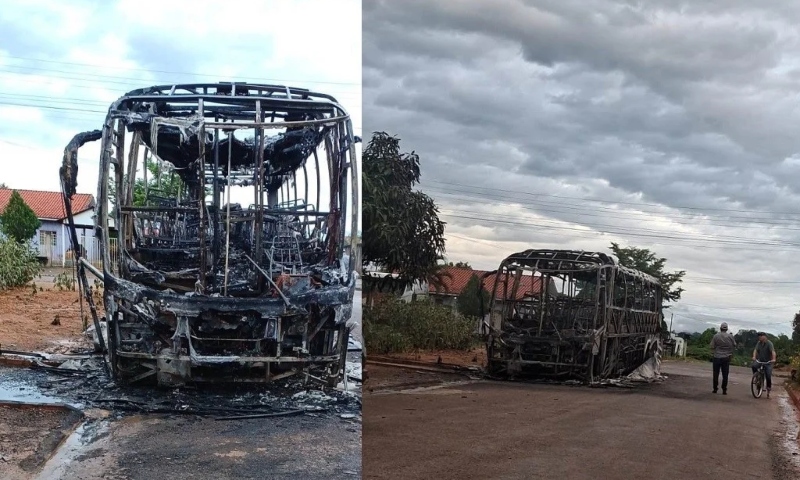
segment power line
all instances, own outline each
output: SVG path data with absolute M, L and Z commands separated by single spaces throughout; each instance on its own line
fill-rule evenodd
M 702 308 L 706 308 L 718 310 L 775 310 L 789 308 L 796 308 L 797 304 L 768 307 L 755 307 L 751 305 L 731 306 L 722 307 L 716 306 L 697 304 L 690 303 L 684 302 L 680 302 L 680 305 L 685 305 L 697 307 Z
M 468 193 L 458 190 L 452 190 L 437 187 L 425 189 L 427 191 L 433 190 L 443 194 L 463 199 L 486 199 L 502 201 L 513 204 L 520 205 L 523 209 L 535 212 L 562 213 L 580 216 L 624 219 L 640 222 L 654 222 L 653 216 L 657 215 L 666 219 L 673 223 L 681 225 L 697 225 L 698 219 L 688 219 L 682 214 L 676 214 L 661 212 L 634 211 L 626 213 L 618 210 L 600 207 L 584 207 L 573 205 L 554 204 L 541 201 L 528 200 L 523 202 L 516 198 L 511 198 L 500 195 L 491 195 L 478 192 Z M 703 219 L 711 226 L 738 228 L 766 228 L 758 225 L 767 225 L 771 228 L 800 231 L 800 228 L 787 227 L 785 222 L 758 220 L 748 217 L 741 217 L 714 215 L 705 215 Z M 747 222 L 747 224 L 738 223 L 734 224 L 713 223 L 714 221 L 735 221 Z M 606 213 L 599 214 L 595 212 L 610 212 L 623 215 L 617 215 Z M 548 207 L 546 208 L 536 208 L 535 206 Z M 799 223 L 791 222 L 792 226 Z
M 743 212 L 763 214 L 768 213 L 787 215 L 800 215 L 800 212 L 772 212 L 760 210 L 738 209 L 729 209 L 706 207 L 680 206 L 673 206 L 655 203 L 641 202 L 632 202 L 592 199 L 587 198 L 548 194 L 533 193 L 507 189 L 501 189 L 462 184 L 453 182 L 444 182 L 435 180 L 431 180 L 432 183 L 464 187 L 474 189 L 506 192 L 535 197 L 549 197 L 573 200 L 578 200 L 608 204 L 630 205 L 639 207 L 644 206 L 653 206 L 662 208 L 679 209 L 683 209 L 702 212 L 707 211 L 722 211 L 743 213 Z
M 522 222 L 481 217 L 472 215 L 461 215 L 448 213 L 443 210 L 441 214 L 452 218 L 474 220 L 512 226 L 535 227 L 556 230 L 574 231 L 595 236 L 599 233 L 603 234 L 624 235 L 636 237 L 658 239 L 666 239 L 678 242 L 690 241 L 695 242 L 712 242 L 716 245 L 692 243 L 691 245 L 703 248 L 712 248 L 719 245 L 732 246 L 756 246 L 763 248 L 768 246 L 777 247 L 800 247 L 800 243 L 784 241 L 749 240 L 743 237 L 728 237 L 729 239 L 722 237 L 717 238 L 667 235 L 663 234 L 638 233 L 638 230 L 622 229 L 617 228 L 613 230 L 601 225 L 591 226 L 587 225 L 586 228 L 559 226 L 544 223 Z M 602 231 L 594 232 L 589 228 L 595 228 Z M 458 210 L 451 210 L 458 213 Z
M 53 105 L 31 104 L 16 102 L 10 102 L 0 101 L 0 105 L 15 106 L 26 108 L 41 108 L 46 110 L 50 110 L 68 112 L 73 112 L 79 115 L 85 115 L 80 117 L 72 116 L 62 116 L 57 118 L 64 118 L 73 120 L 86 121 L 97 118 L 97 116 L 88 114 L 101 114 L 105 116 L 108 112 L 107 110 L 96 110 Z M 359 125 L 353 125 L 353 129 L 356 134 L 360 133 L 363 128 Z M 111 102 L 107 103 L 110 105 Z
M 126 81 L 112 80 L 115 78 L 126 78 L 105 76 L 109 79 L 98 79 L 99 75 L 86 76 L 78 74 L 74 74 L 70 76 L 48 73 L 45 78 L 50 79 L 71 80 L 89 83 L 96 83 L 104 86 L 113 85 L 124 86 L 126 91 L 142 87 L 146 79 L 140 78 L 131 78 Z M 330 94 L 343 104 L 349 103 L 340 99 L 346 98 L 360 98 L 360 93 L 343 91 L 335 92 L 324 92 Z M 33 73 L 8 71 L 0 68 L 0 73 L 3 73 L 8 79 L 7 75 L 16 76 L 33 76 L 42 77 Z M 148 80 L 149 84 L 169 85 L 183 83 L 188 83 L 184 80 L 177 83 L 174 79 L 172 81 L 160 80 Z M 98 87 L 91 87 L 95 89 Z
M 95 68 L 134 71 L 149 73 L 158 73 L 174 75 L 188 75 L 207 78 L 217 78 L 220 76 L 193 72 L 169 71 L 165 70 L 145 69 L 126 67 L 121 67 L 86 63 L 49 60 L 29 57 L 24 57 L 5 55 L 7 56 L 0 56 L 0 58 L 6 58 L 52 64 L 90 67 Z M 341 82 L 314 80 L 291 80 L 261 77 L 244 77 L 250 80 L 255 80 L 271 82 L 285 82 L 308 83 L 317 84 L 361 86 L 361 82 Z M 15 65 L 6 65 L 21 68 L 27 68 L 45 70 L 39 67 L 27 67 Z M 52 70 L 59 72 L 64 71 Z

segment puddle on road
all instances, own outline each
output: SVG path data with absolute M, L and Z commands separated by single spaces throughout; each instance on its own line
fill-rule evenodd
M 68 436 L 56 452 L 46 463 L 42 468 L 36 478 L 36 480 L 59 480 L 65 478 L 65 474 L 69 466 L 82 455 L 86 453 L 87 447 L 90 444 L 102 434 L 108 431 L 109 425 L 108 421 L 87 420 L 77 427 L 72 434 Z
M 36 384 L 32 382 L 27 371 L 19 369 L 0 367 L 0 401 L 7 401 L 31 403 L 60 404 L 68 403 L 60 399 L 42 392 Z

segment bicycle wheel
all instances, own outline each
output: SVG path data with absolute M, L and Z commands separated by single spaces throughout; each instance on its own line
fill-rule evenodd
M 753 375 L 751 383 L 751 391 L 754 398 L 760 398 L 763 392 L 763 380 L 759 371 Z

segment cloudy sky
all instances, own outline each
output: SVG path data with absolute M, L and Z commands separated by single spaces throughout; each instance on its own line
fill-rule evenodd
M 800 31 L 800 6 L 790 2 L 710 2 L 647 2 L 583 0 L 456 0 L 445 1 L 364 1 L 363 63 L 365 132 L 386 131 L 400 137 L 402 149 L 419 153 L 423 168 L 422 189 L 436 199 L 447 225 L 447 254 L 450 261 L 469 261 L 475 268 L 494 269 L 506 255 L 529 248 L 555 247 L 607 251 L 611 241 L 650 249 L 668 259 L 667 269 L 686 270 L 683 299 L 673 307 L 675 330 L 702 330 L 726 319 L 733 330 L 752 328 L 789 333 L 792 315 L 800 309 L 800 139 Z
M 130 90 L 152 85 L 190 82 L 244 81 L 295 86 L 333 95 L 351 115 L 356 135 L 361 135 L 361 0 L 341 0 L 334 2 L 287 0 L 279 2 L 239 1 L 227 6 L 206 0 L 156 1 L 143 0 L 89 1 L 5 1 L 0 12 L 0 155 L 0 182 L 19 189 L 59 190 L 58 170 L 65 144 L 78 132 L 100 128 L 110 103 Z M 78 192 L 96 193 L 99 141 L 80 149 Z

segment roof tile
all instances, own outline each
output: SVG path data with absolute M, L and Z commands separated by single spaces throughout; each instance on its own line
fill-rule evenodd
M 32 190 L 23 190 L 17 189 L 17 191 L 26 203 L 34 212 L 39 219 L 63 220 L 66 216 L 61 192 L 56 192 Z M 95 204 L 92 194 L 80 194 L 76 193 L 72 198 L 73 214 L 77 214 L 93 208 Z M 0 188 L 0 212 L 4 211 L 10 199 L 14 189 L 8 189 Z
M 441 268 L 442 278 L 442 285 L 438 292 L 434 285 L 429 284 L 429 294 L 459 295 L 464 289 L 473 275 L 477 275 L 480 278 L 489 271 L 469 269 L 471 268 L 453 267 L 447 267 Z M 539 277 L 534 277 L 530 275 L 522 275 L 520 282 L 520 286 L 516 293 L 516 301 L 530 295 L 537 295 L 540 291 L 541 281 Z M 498 278 L 502 281 L 504 278 L 496 273 L 487 277 L 484 281 L 484 289 L 491 293 Z M 503 298 L 502 290 L 498 292 L 497 298 Z M 446 276 L 448 273 L 450 277 Z

